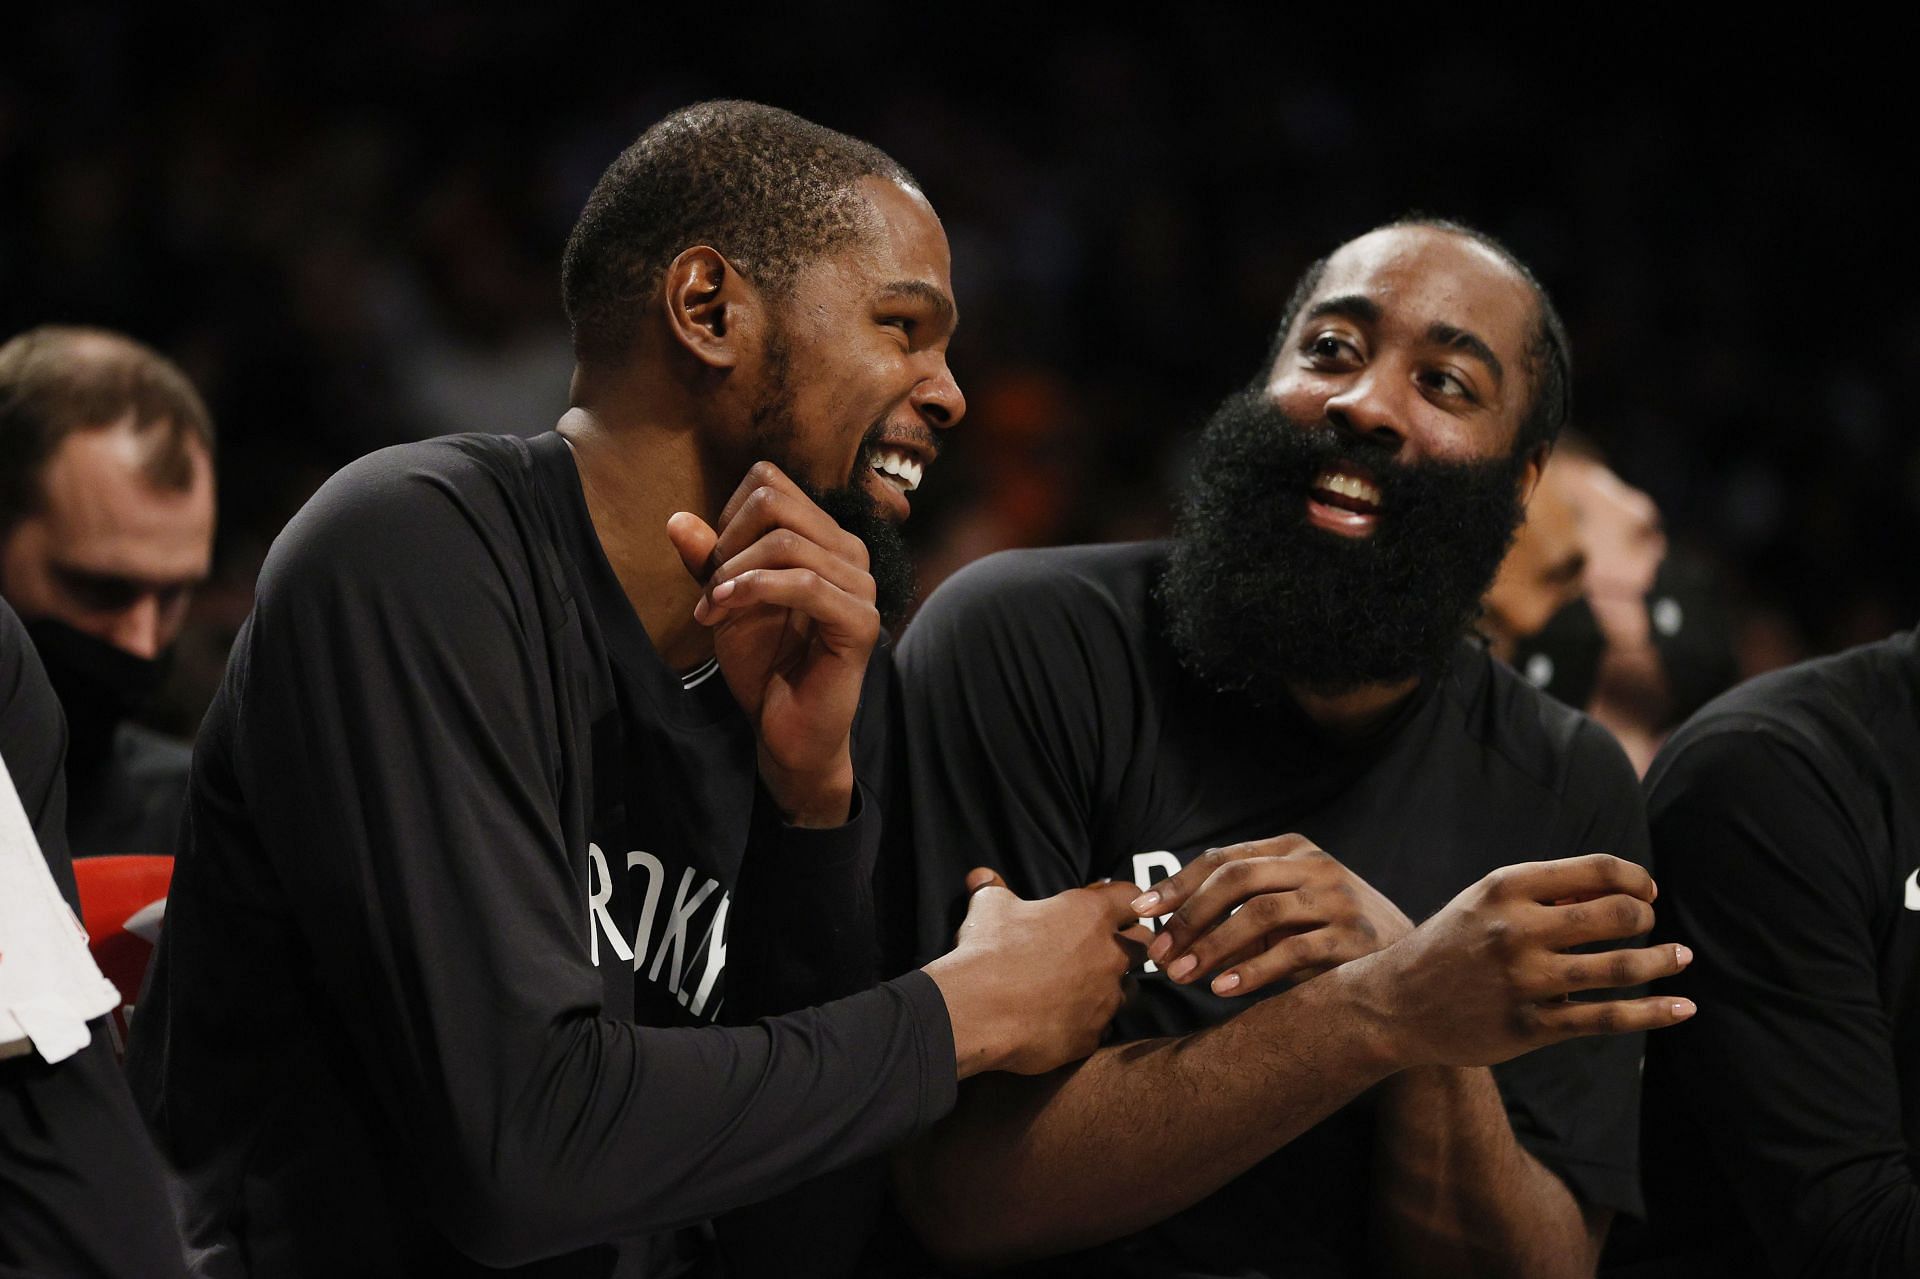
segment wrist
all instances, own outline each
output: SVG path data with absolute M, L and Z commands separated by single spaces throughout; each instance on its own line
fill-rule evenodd
M 980 977 L 961 950 L 954 950 L 921 968 L 934 982 L 946 1004 L 954 1044 L 956 1077 L 963 1080 L 973 1075 L 999 1069 L 1008 1058 L 1009 1054 L 990 1001 L 991 992 L 982 988 Z
M 1383 949 L 1344 964 L 1309 983 L 1330 982 L 1328 992 L 1338 999 L 1343 1017 L 1354 1036 L 1354 1050 L 1367 1066 L 1384 1078 L 1423 1064 L 1410 1041 L 1405 1020 L 1398 1013 L 1391 993 L 1395 975 L 1384 957 L 1390 952 Z
M 760 763 L 761 777 L 783 820 L 789 826 L 817 829 L 839 827 L 848 821 L 852 811 L 855 781 L 850 759 L 844 757 L 829 769 L 818 773 L 797 773 L 782 769 L 770 762 L 762 751 Z

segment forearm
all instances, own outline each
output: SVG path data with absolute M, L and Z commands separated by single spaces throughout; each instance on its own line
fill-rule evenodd
M 1381 1089 L 1376 1124 L 1372 1233 L 1379 1271 L 1391 1275 L 1450 1276 L 1593 1276 L 1604 1225 L 1591 1231 L 1581 1205 L 1562 1180 L 1517 1143 L 1491 1072 L 1485 1068 L 1420 1067 L 1394 1076 Z
M 1343 969 L 1261 1002 L 1233 1019 L 1190 1036 L 1105 1048 L 1073 1067 L 1039 1078 L 993 1075 L 967 1085 L 957 1111 L 896 1162 L 896 1190 L 922 1241 L 950 1266 L 989 1266 L 1086 1247 L 1142 1229 L 1203 1198 L 1334 1111 L 1396 1068 L 1383 1030 L 1349 995 Z

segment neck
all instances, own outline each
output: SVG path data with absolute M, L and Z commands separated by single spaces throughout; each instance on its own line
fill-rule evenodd
M 656 651 L 671 669 L 685 671 L 712 656 L 711 633 L 692 619 L 700 591 L 665 534 L 666 521 L 674 512 L 689 511 L 712 523 L 726 495 L 713 493 L 692 428 L 635 414 L 620 414 L 598 407 L 575 407 L 562 417 L 556 428 L 572 447 L 591 521 L 605 556 Z
M 1291 690 L 1296 702 L 1314 723 L 1336 736 L 1358 737 L 1380 724 L 1418 688 L 1418 678 L 1410 678 L 1396 683 L 1366 685 L 1336 694 L 1316 693 L 1295 685 Z

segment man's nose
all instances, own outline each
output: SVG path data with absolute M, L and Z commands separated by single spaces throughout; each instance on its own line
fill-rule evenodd
M 145 593 L 117 615 L 107 638 L 119 648 L 138 657 L 149 659 L 157 657 L 164 647 L 160 601 L 156 594 Z
M 966 401 L 947 363 L 941 358 L 936 376 L 924 379 L 915 387 L 909 398 L 911 405 L 932 426 L 943 429 L 957 425 L 966 413 Z
M 1361 371 L 1350 384 L 1326 401 L 1325 417 L 1337 428 L 1368 440 L 1392 453 L 1397 452 L 1407 438 L 1404 379 L 1397 376 L 1391 368 L 1376 365 Z

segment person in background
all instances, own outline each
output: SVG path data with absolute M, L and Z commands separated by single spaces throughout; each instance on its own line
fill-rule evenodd
M 194 590 L 209 574 L 215 527 L 214 427 L 201 397 L 179 367 L 129 336 L 97 329 L 45 325 L 0 345 L 0 595 L 19 613 L 48 673 L 68 723 L 69 836 L 74 855 L 173 853 L 186 791 L 191 744 L 158 733 L 133 719 L 161 681 Z

